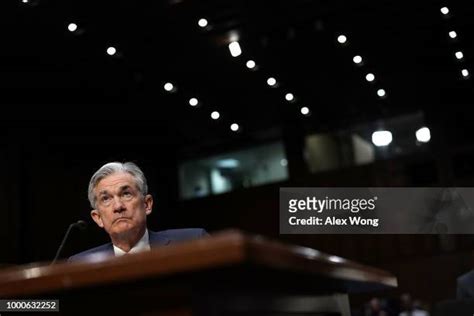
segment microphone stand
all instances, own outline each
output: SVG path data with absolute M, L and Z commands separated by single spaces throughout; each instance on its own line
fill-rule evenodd
M 59 257 L 62 250 L 71 231 L 74 227 L 78 227 L 81 229 L 85 229 L 86 225 L 87 225 L 85 221 L 81 220 L 77 221 L 77 222 L 70 224 L 62 241 L 51 264 L 51 265 L 55 264 Z

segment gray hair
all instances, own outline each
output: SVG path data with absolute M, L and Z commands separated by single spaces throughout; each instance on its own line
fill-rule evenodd
M 88 197 L 91 207 L 95 209 L 96 207 L 96 197 L 94 193 L 94 189 L 101 180 L 110 175 L 123 172 L 131 174 L 134 178 L 136 182 L 137 188 L 144 197 L 148 192 L 147 181 L 141 169 L 135 164 L 131 162 L 119 163 L 121 162 L 111 162 L 104 165 L 96 171 L 90 180 L 88 188 Z

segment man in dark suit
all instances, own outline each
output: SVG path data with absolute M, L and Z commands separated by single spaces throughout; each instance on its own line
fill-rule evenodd
M 119 256 L 129 253 L 134 253 L 149 250 L 154 247 L 165 245 L 170 243 L 199 238 L 208 234 L 202 229 L 177 229 L 158 232 L 147 231 L 146 217 L 152 212 L 153 198 L 148 193 L 147 181 L 143 173 L 138 166 L 130 162 L 123 163 L 113 162 L 104 165 L 93 175 L 89 183 L 88 196 L 92 208 L 91 215 L 94 222 L 108 233 L 112 242 L 80 253 L 70 257 L 68 261 L 92 260 L 106 256 Z

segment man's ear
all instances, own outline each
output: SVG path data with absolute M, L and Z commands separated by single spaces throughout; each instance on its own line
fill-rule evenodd
M 147 215 L 151 214 L 153 205 L 153 197 L 149 194 L 145 196 L 144 200 L 146 215 Z
M 97 225 L 102 228 L 104 227 L 99 211 L 95 210 L 90 211 L 92 212 L 90 213 L 92 218 Z

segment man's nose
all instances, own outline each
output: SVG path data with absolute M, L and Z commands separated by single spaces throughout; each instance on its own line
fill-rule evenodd
M 114 198 L 114 202 L 113 204 L 115 213 L 116 212 L 121 212 L 121 211 L 125 210 L 125 206 L 120 197 L 119 196 L 115 196 Z

